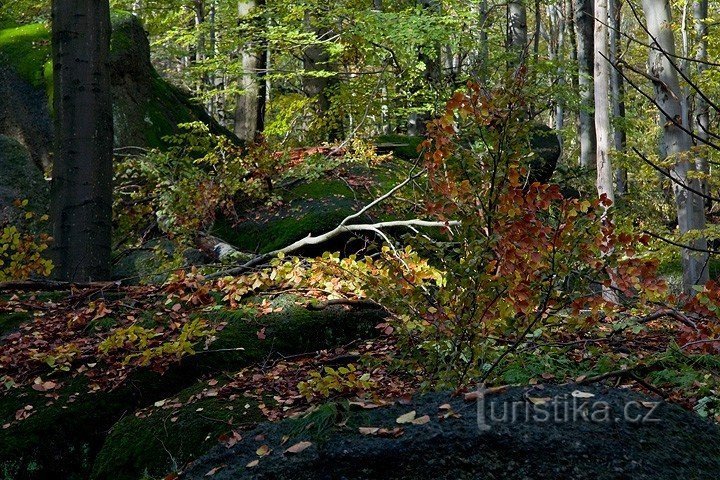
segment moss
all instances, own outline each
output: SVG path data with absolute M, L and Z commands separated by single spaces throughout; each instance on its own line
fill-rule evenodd
M 218 437 L 233 430 L 255 425 L 264 419 L 256 401 L 242 397 L 231 400 L 215 398 L 205 399 L 173 409 L 154 407 L 140 418 L 131 414 L 115 424 L 97 457 L 91 477 L 93 479 L 137 480 L 143 474 L 154 477 L 159 477 L 182 466 L 205 453 L 218 444 Z M 202 382 L 178 394 L 177 398 L 182 404 L 192 395 L 205 388 L 211 388 Z
M 113 29 L 113 33 L 111 39 L 110 49 L 111 55 L 127 52 L 133 48 L 133 45 L 131 37 L 128 33 L 127 29 L 130 23 L 136 20 L 131 12 L 119 10 L 111 10 L 111 22 Z
M 425 138 L 418 136 L 392 135 L 384 135 L 376 138 L 375 143 L 380 151 L 391 151 L 395 157 L 406 160 L 416 160 L 419 156 L 418 148 L 424 139 Z
M 46 75 L 45 68 L 51 54 L 50 45 L 50 34 L 48 28 L 41 24 L 32 24 L 0 30 L 0 55 L 5 63 L 13 67 L 23 79 L 35 86 L 45 88 Z
M 48 407 L 45 395 L 28 388 L 0 395 L 0 425 L 13 421 L 17 411 L 30 404 L 36 413 L 27 419 L 0 431 L 0 472 L 4 468 L 11 472 L 11 478 L 25 478 L 30 468 L 37 469 L 41 478 L 86 478 L 93 461 L 110 427 L 124 415 L 189 387 L 202 375 L 236 370 L 253 362 L 265 359 L 276 353 L 287 355 L 342 345 L 358 338 L 369 338 L 375 332 L 373 327 L 382 320 L 383 312 L 376 310 L 355 312 L 333 307 L 322 311 L 311 311 L 295 306 L 289 306 L 283 311 L 257 318 L 252 309 L 207 311 L 201 316 L 213 322 L 228 322 L 208 352 L 189 357 L 163 374 L 145 370 L 137 372 L 122 386 L 113 391 L 88 394 L 88 380 L 84 377 L 67 380 L 56 401 Z M 257 331 L 265 327 L 266 340 L 258 340 Z M 235 352 L 218 351 L 226 348 L 242 348 Z M 79 394 L 74 401 L 70 400 L 72 394 Z M 188 446 L 187 442 L 182 444 L 184 452 Z M 57 459 L 62 459 L 61 465 L 57 465 Z
M 15 312 L 11 313 L 0 315 L 0 337 L 11 332 L 18 328 L 20 325 L 33 319 L 33 314 L 30 312 Z
M 286 199 L 291 200 L 302 198 L 309 199 L 316 199 L 334 196 L 353 198 L 354 193 L 345 182 L 338 180 L 332 180 L 322 179 L 303 184 L 291 190 Z
M 176 132 L 178 124 L 190 122 L 197 119 L 189 107 L 183 104 L 183 100 L 189 102 L 187 98 L 179 97 L 183 95 L 171 85 L 155 74 L 151 83 L 151 100 L 146 104 L 145 117 L 145 135 L 147 143 L 150 147 L 161 147 L 167 145 L 163 138 Z
M 235 227 L 222 220 L 218 221 L 214 228 L 214 234 L 230 243 L 241 250 L 262 253 L 269 252 L 286 246 L 311 234 L 319 234 L 335 228 L 345 217 L 355 212 L 357 207 L 356 203 L 353 199 L 332 197 L 316 200 L 300 200 L 291 202 L 289 206 L 276 214 L 260 220 L 248 220 Z

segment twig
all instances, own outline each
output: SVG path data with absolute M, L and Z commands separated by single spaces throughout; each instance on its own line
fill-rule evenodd
M 74 288 L 79 289 L 98 289 L 102 290 L 114 287 L 120 289 L 121 287 L 120 282 L 94 282 L 84 283 L 66 282 L 46 280 L 29 280 L 27 281 L 16 281 L 0 282 L 0 291 L 10 291 L 14 290 L 23 291 L 54 291 L 69 290 Z

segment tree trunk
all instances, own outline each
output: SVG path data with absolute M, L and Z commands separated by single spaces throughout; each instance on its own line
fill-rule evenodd
M 681 93 L 677 72 L 667 57 L 675 58 L 675 42 L 671 28 L 672 22 L 669 0 L 642 0 L 649 33 L 656 40 L 659 50 L 649 49 L 649 74 L 654 77 L 655 101 L 662 112 L 663 144 L 662 149 L 668 157 L 675 162 L 671 174 L 678 183 L 689 186 L 696 190 L 700 188 L 700 181 L 691 178 L 690 172 L 695 171 L 695 164 L 690 158 L 691 137 L 673 122 L 682 120 L 682 110 L 679 98 Z M 705 228 L 705 216 L 703 199 L 677 183 L 673 183 L 679 228 L 681 233 Z M 706 283 L 708 279 L 708 254 L 682 248 L 683 286 L 685 293 L 691 293 L 693 285 Z M 703 250 L 708 247 L 705 239 L 689 241 L 693 248 Z M 650 43 L 655 44 L 652 37 Z
M 620 53 L 619 33 L 621 30 L 621 0 L 608 0 L 608 12 L 610 19 L 609 23 L 611 26 L 609 33 L 610 49 L 610 59 L 612 64 L 617 66 L 610 69 L 610 74 L 612 113 L 615 120 L 615 124 L 613 128 L 614 149 L 618 152 L 624 152 L 626 147 L 625 115 L 624 86 L 623 78 L 621 74 L 621 66 L 617 65 Z M 615 187 L 617 195 L 625 195 L 628 191 L 627 170 L 621 167 L 616 169 L 615 174 Z
M 242 53 L 243 75 L 240 80 L 243 93 L 237 96 L 236 100 L 234 132 L 240 138 L 250 142 L 255 140 L 257 136 L 264 130 L 267 90 L 266 85 L 267 55 L 267 46 L 264 41 L 255 50 L 246 48 Z M 253 8 L 265 6 L 265 0 L 239 1 L 238 11 L 241 18 L 248 15 Z
M 566 28 L 565 15 L 563 11 L 564 4 L 561 0 L 547 7 L 547 14 L 549 22 L 548 41 L 548 47 L 549 59 L 557 64 L 557 85 L 561 86 L 565 84 L 565 70 L 563 66 L 564 62 L 561 58 L 564 53 L 565 35 Z M 555 104 L 554 121 L 554 128 L 559 131 L 564 128 L 564 103 L 563 99 L 557 99 Z
M 109 50 L 111 30 L 109 0 L 55 0 L 52 4 L 52 43 L 54 70 L 55 157 L 52 174 L 51 201 L 51 213 L 53 224 L 55 274 L 60 280 L 89 282 L 109 279 L 111 262 L 113 118 L 110 85 Z
M 331 96 L 330 87 L 338 82 L 335 76 L 328 76 L 327 73 L 334 70 L 330 62 L 330 55 L 324 43 L 334 34 L 331 29 L 312 25 L 312 17 L 307 13 L 305 19 L 306 29 L 315 33 L 318 41 L 306 47 L 303 53 L 303 69 L 305 73 L 302 80 L 304 92 L 307 96 L 316 100 L 316 111 L 321 118 L 326 117 L 331 107 Z M 328 130 L 328 140 L 333 140 L 341 136 L 337 125 L 330 124 Z
M 593 84 L 594 63 L 593 18 L 593 0 L 575 0 L 575 19 L 578 73 L 578 83 L 580 99 L 580 106 L 578 128 L 580 147 L 580 165 L 585 168 L 594 169 L 596 165 L 595 157 L 597 149 L 592 106 L 594 101 Z
M 613 174 L 610 156 L 610 136 L 611 128 L 609 114 L 610 108 L 609 104 L 610 94 L 610 71 L 608 41 L 608 0 L 596 0 L 594 11 L 594 44 L 595 48 L 594 63 L 594 88 L 595 110 L 594 114 L 596 137 L 596 168 L 597 172 L 596 185 L 599 196 L 605 195 L 614 203 Z
M 708 0 L 696 0 L 693 5 L 693 12 L 695 33 L 696 47 L 697 73 L 700 78 L 707 67 L 703 62 L 707 62 L 708 52 L 707 54 L 708 40 L 707 41 L 708 29 L 707 23 L 708 15 Z M 696 168 L 706 176 L 710 174 L 710 168 L 708 160 L 707 146 L 702 144 L 702 140 L 707 141 L 709 137 L 708 131 L 709 125 L 709 107 L 707 103 L 700 95 L 695 95 L 695 124 L 697 128 L 697 134 L 701 142 L 699 155 L 696 158 Z M 709 182 L 703 178 L 702 183 L 704 193 L 709 194 Z M 710 200 L 706 200 L 706 206 L 709 208 L 711 204 Z
M 527 31 L 527 24 L 526 7 L 523 0 L 513 0 L 508 3 L 507 47 L 513 53 L 514 66 L 518 66 L 524 63 L 526 52 L 528 46 Z

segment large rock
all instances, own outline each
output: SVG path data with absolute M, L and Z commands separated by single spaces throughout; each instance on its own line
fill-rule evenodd
M 344 345 L 359 338 L 370 338 L 378 333 L 374 327 L 387 315 L 382 309 L 346 310 L 341 307 L 330 307 L 321 311 L 307 310 L 282 297 L 287 304 L 285 310 L 258 317 L 249 309 L 225 310 L 203 314 L 203 318 L 211 322 L 227 322 L 208 352 L 188 357 L 163 374 L 145 370 L 138 371 L 125 383 L 112 391 L 88 394 L 88 380 L 82 376 L 73 379 L 57 378 L 65 383 L 53 404 L 49 405 L 45 395 L 30 388 L 23 388 L 0 394 L 0 425 L 9 425 L 0 429 L 0 471 L 13 480 L 27 479 L 89 478 L 97 452 L 104 450 L 94 474 L 96 479 L 138 480 L 146 469 L 158 475 L 172 468 L 174 458 L 183 463 L 210 448 L 213 444 L 191 445 L 156 441 L 164 436 L 155 430 L 159 416 L 148 418 L 147 422 L 136 420 L 120 420 L 137 410 L 150 406 L 156 401 L 174 395 L 192 386 L 201 376 L 235 371 L 254 362 L 266 361 L 276 355 L 291 355 Z M 160 423 L 172 437 L 185 435 L 183 428 L 194 426 L 193 437 L 215 435 L 216 422 L 204 422 L 189 412 L 178 425 Z M 15 413 L 28 407 L 37 413 L 18 423 L 14 423 Z M 112 437 L 104 442 L 113 425 L 120 421 Z M 257 331 L 264 327 L 265 340 L 258 340 Z M 131 451 L 122 446 L 137 443 Z
M 231 448 L 219 446 L 190 466 L 181 478 L 185 480 L 202 480 L 212 471 L 214 480 L 340 480 L 435 480 L 486 479 L 522 480 L 539 479 L 606 480 L 628 479 L 637 480 L 716 479 L 720 468 L 720 428 L 675 405 L 658 401 L 626 390 L 571 386 L 547 386 L 543 389 L 514 388 L 504 393 L 491 394 L 480 404 L 442 394 L 416 398 L 412 403 L 373 410 L 350 411 L 339 407 L 335 426 L 320 432 L 303 426 L 316 424 L 312 418 L 267 424 L 243 435 L 243 440 Z M 416 419 L 428 415 L 427 423 L 398 425 L 399 416 L 416 411 Z M 297 454 L 286 453 L 286 448 L 301 441 L 313 442 L 308 448 Z M 360 431 L 359 427 L 403 429 L 394 435 Z M 532 418 L 541 408 L 549 413 L 547 422 Z M 266 444 L 271 452 L 260 458 L 256 450 Z M 590 398 L 574 398 L 572 392 L 578 388 Z M 602 417 L 598 411 L 608 411 L 608 417 Z M 491 403 L 495 409 L 490 417 Z
M 49 186 L 42 173 L 34 163 L 27 148 L 13 138 L 0 134 L 0 224 L 9 221 L 14 223 L 19 212 L 13 205 L 16 200 L 28 200 L 28 209 L 38 213 L 47 210 L 49 191 Z
M 157 147 L 163 145 L 163 137 L 179 132 L 177 124 L 200 120 L 209 125 L 213 132 L 235 137 L 213 120 L 201 107 L 190 100 L 190 96 L 161 78 L 150 62 L 150 48 L 147 35 L 138 19 L 129 13 L 114 11 L 112 15 L 111 63 L 116 147 Z M 52 132 L 51 108 L 52 100 L 52 68 L 49 30 L 44 25 L 32 24 L 0 30 L 0 58 L 2 62 L 0 69 L 0 133 L 14 138 L 27 147 L 35 163 L 42 168 L 47 168 L 51 162 Z

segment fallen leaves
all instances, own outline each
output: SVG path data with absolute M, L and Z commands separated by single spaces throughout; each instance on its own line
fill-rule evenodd
M 416 415 L 416 411 L 412 411 L 407 413 L 403 415 L 402 415 L 396 419 L 396 423 L 401 424 L 410 423 L 414 421 Z
M 297 454 L 303 451 L 312 445 L 312 442 L 306 441 L 302 441 L 293 445 L 287 449 L 285 451 L 286 454 Z
M 392 438 L 396 438 L 403 435 L 404 431 L 402 427 L 389 428 L 371 427 L 359 427 L 359 432 L 363 435 L 376 436 Z
M 416 418 L 416 411 L 412 411 L 400 416 L 396 419 L 396 423 L 400 424 L 404 424 L 423 425 L 430 421 L 430 417 L 427 415 L 421 416 L 423 417 Z

